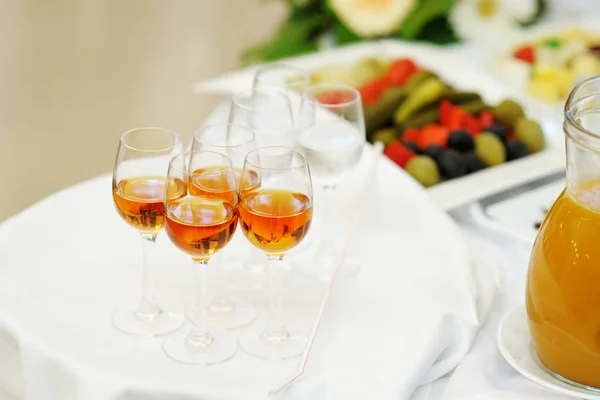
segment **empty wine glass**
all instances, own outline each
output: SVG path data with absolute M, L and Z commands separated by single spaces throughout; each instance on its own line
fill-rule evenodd
M 253 81 L 253 89 L 272 88 L 276 88 L 282 91 L 288 97 L 294 117 L 294 122 L 297 128 L 301 128 L 303 123 L 305 122 L 301 115 L 302 109 L 302 93 L 311 83 L 311 78 L 309 72 L 289 65 L 277 63 L 261 67 L 256 70 Z
M 292 147 L 296 145 L 298 127 L 295 124 L 294 115 L 289 95 L 279 88 L 270 86 L 252 89 L 233 95 L 229 119 L 230 123 L 247 127 L 254 131 L 257 147 L 274 146 Z M 244 264 L 245 274 L 238 274 L 242 280 L 256 287 L 262 287 L 266 267 L 263 256 L 254 249 L 250 248 L 251 253 Z
M 274 87 L 291 89 L 301 94 L 311 83 L 311 79 L 310 74 L 306 71 L 293 66 L 279 63 L 275 63 L 258 68 L 255 73 L 253 81 L 253 88 Z
M 240 224 L 245 235 L 251 244 L 266 254 L 268 261 L 269 293 L 269 314 L 266 322 L 250 328 L 240 339 L 240 345 L 246 352 L 261 358 L 277 360 L 298 356 L 305 350 L 306 337 L 289 331 L 285 325 L 282 310 L 282 264 L 285 254 L 297 246 L 306 237 L 312 220 L 312 185 L 310 172 L 305 156 L 289 147 L 272 146 L 255 149 L 247 155 L 239 187 L 240 202 L 239 211 Z M 255 184 L 258 175 L 260 184 Z
M 183 316 L 161 310 L 154 300 L 152 282 L 148 268 L 147 262 L 159 231 L 164 225 L 163 200 L 167 172 L 170 158 L 182 151 L 180 138 L 176 133 L 160 128 L 137 128 L 123 133 L 120 139 L 113 173 L 112 192 L 117 211 L 124 221 L 137 230 L 142 240 L 142 299 L 135 310 L 118 310 L 113 314 L 112 323 L 120 330 L 129 334 L 150 337 L 164 335 L 176 330 L 183 323 Z M 173 186 L 172 191 L 176 192 L 182 188 Z
M 303 271 L 325 279 L 330 279 L 335 269 L 341 244 L 332 239 L 336 238 L 335 213 L 336 188 L 342 178 L 358 164 L 361 158 L 366 138 L 364 118 L 360 94 L 355 88 L 341 84 L 321 84 L 308 87 L 303 94 L 304 115 L 311 116 L 312 123 L 299 131 L 298 144 L 307 158 L 316 183 L 321 187 L 325 211 L 321 220 L 320 238 L 314 238 L 318 244 L 312 255 L 307 252 L 296 257 L 296 264 Z M 352 260 L 346 260 L 339 271 L 346 275 L 358 272 L 358 263 Z
M 267 87 L 247 90 L 237 94 L 233 97 L 228 121 L 232 124 L 246 126 L 254 132 L 258 147 L 271 146 L 294 146 L 296 142 L 296 130 L 294 122 L 294 117 L 289 97 L 285 92 L 278 88 L 272 87 Z
M 232 165 L 238 187 L 246 155 L 257 147 L 253 131 L 243 126 L 228 124 L 214 124 L 202 126 L 196 130 L 192 143 L 192 152 L 207 150 L 220 153 L 228 157 Z M 217 280 L 216 296 L 208 306 L 207 313 L 208 318 L 215 321 L 218 325 L 230 328 L 238 328 L 249 324 L 256 318 L 256 311 L 254 307 L 238 299 L 232 299 L 227 290 L 227 266 L 216 266 Z M 235 237 L 239 238 L 240 232 Z
M 174 157 L 169 164 L 168 177 L 164 198 L 165 224 L 165 231 L 175 246 L 189 255 L 195 264 L 196 297 L 190 318 L 193 328 L 177 331 L 165 340 L 163 347 L 167 355 L 181 363 L 210 365 L 222 362 L 232 357 L 237 349 L 236 339 L 231 333 L 214 327 L 209 327 L 206 321 L 206 270 L 210 257 L 221 250 L 230 242 L 237 227 L 238 213 L 238 198 L 234 171 L 228 158 L 220 153 L 202 150 L 186 152 Z M 183 196 L 173 190 L 181 186 L 187 189 Z

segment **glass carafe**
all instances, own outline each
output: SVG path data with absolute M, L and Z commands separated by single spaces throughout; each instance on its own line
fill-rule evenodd
M 532 250 L 527 281 L 526 303 L 532 342 L 540 360 L 549 373 L 562 380 L 586 389 L 600 390 L 600 76 L 584 81 L 571 92 L 564 109 L 564 126 L 567 161 L 567 186 L 555 202 L 541 226 Z

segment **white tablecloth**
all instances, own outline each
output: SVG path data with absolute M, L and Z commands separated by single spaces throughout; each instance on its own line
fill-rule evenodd
M 230 399 L 263 399 L 270 390 L 294 373 L 296 362 L 272 363 L 257 360 L 241 352 L 230 362 L 211 367 L 181 365 L 167 358 L 162 352 L 160 339 L 148 340 L 123 335 L 110 325 L 110 314 L 116 306 L 134 303 L 138 294 L 138 237 L 116 215 L 110 193 L 110 176 L 103 176 L 58 193 L 0 225 L 0 338 L 5 338 L 0 348 L 0 372 L 9 371 L 8 375 L 0 375 L 0 387 L 31 400 Z M 495 294 L 495 271 L 485 263 L 472 263 L 468 247 L 456 225 L 430 201 L 423 189 L 384 158 L 379 158 L 376 176 L 372 177 L 358 229 L 352 243 L 355 255 L 364 258 L 364 268 L 358 276 L 337 282 L 303 379 L 283 396 L 290 399 L 396 399 L 408 397 L 417 386 L 432 381 L 453 369 L 467 352 Z M 159 300 L 168 308 L 183 309 L 190 291 L 190 261 L 161 236 L 153 259 L 159 280 Z M 340 189 L 340 199 L 353 199 L 369 158 L 365 156 L 353 180 Z M 319 288 L 317 283 L 306 282 L 289 293 L 288 302 L 302 309 L 304 288 Z M 357 214 L 350 200 L 339 205 L 339 217 Z M 254 293 L 254 298 L 260 305 L 261 293 Z M 315 200 L 315 214 L 320 211 Z

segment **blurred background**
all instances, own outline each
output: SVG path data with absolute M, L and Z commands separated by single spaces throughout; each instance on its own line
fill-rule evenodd
M 0 221 L 54 192 L 67 186 L 111 171 L 119 136 L 123 132 L 134 127 L 158 126 L 177 131 L 186 142 L 218 98 L 192 93 L 194 83 L 239 67 L 244 63 L 272 61 L 337 45 L 344 45 L 381 37 L 451 46 L 460 41 L 479 44 L 481 50 L 508 43 L 507 37 L 539 23 L 555 19 L 576 21 L 583 16 L 599 15 L 595 0 L 379 0 L 97 0 L 1 0 L 0 6 L 0 181 L 6 194 L 0 198 Z M 530 76 L 528 64 L 520 64 L 525 80 Z M 543 92 L 553 89 L 555 79 L 550 77 Z M 599 58 L 591 61 L 594 71 L 600 68 Z M 563 76 L 568 65 L 558 65 Z
M 205 113 L 209 99 L 192 94 L 192 83 L 239 66 L 239 55 L 243 49 L 265 38 L 282 15 L 285 4 L 258 0 L 179 0 L 175 2 L 155 0 L 3 0 L 0 4 L 0 179 L 5 195 L 0 198 L 0 221 L 61 188 L 111 171 L 119 136 L 124 131 L 133 127 L 154 125 L 169 128 L 188 138 Z

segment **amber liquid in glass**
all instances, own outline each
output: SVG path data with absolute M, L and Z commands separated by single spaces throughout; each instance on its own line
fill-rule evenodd
M 245 234 L 252 244 L 269 255 L 282 255 L 299 244 L 307 234 L 312 218 L 312 205 L 309 198 L 303 194 L 285 190 L 267 189 L 243 193 L 239 207 L 240 223 Z
M 224 198 L 201 196 L 190 196 L 171 202 L 168 206 L 165 229 L 172 242 L 181 250 L 187 253 L 196 261 L 206 259 L 227 245 L 233 236 L 237 225 L 237 208 Z
M 222 196 L 222 193 L 231 192 L 231 186 L 228 175 L 230 169 L 223 167 L 214 167 L 210 168 L 204 168 L 195 170 L 191 175 L 190 182 L 190 193 L 194 195 L 201 195 L 205 194 Z M 244 191 L 255 190 L 260 184 L 259 176 L 255 171 L 249 170 L 247 172 L 248 176 L 245 180 L 245 184 Z M 239 191 L 242 172 L 242 168 L 233 168 L 236 187 Z
M 584 183 L 574 190 L 574 194 L 563 192 L 552 207 L 541 227 L 532 251 L 528 274 L 526 303 L 530 329 L 534 346 L 542 363 L 556 374 L 583 385 L 600 388 L 600 180 Z
M 164 225 L 164 207 L 163 202 L 165 187 L 165 178 L 158 176 L 141 176 L 122 180 L 117 183 L 113 180 L 113 197 L 118 213 L 127 223 L 141 232 L 154 234 Z M 176 193 L 175 197 L 183 196 L 185 192 L 185 186 L 181 180 L 175 179 L 170 182 L 175 187 L 170 190 L 171 193 Z

